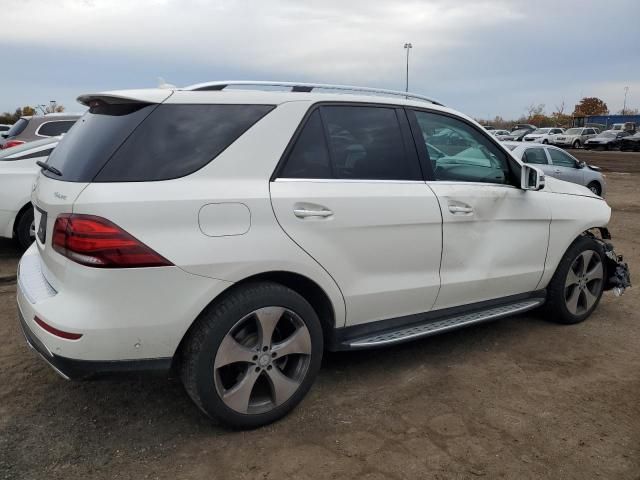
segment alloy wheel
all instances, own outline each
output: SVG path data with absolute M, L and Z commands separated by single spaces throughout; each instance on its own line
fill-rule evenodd
M 227 407 L 242 414 L 255 414 L 268 412 L 288 401 L 302 383 L 309 368 L 312 350 L 310 333 L 304 321 L 293 311 L 283 307 L 271 306 L 255 310 L 238 321 L 225 336 L 217 351 L 214 362 L 215 386 L 218 394 Z
M 565 304 L 570 313 L 579 316 L 589 311 L 597 301 L 603 287 L 604 269 L 601 257 L 595 250 L 585 250 L 576 257 L 568 271 L 565 283 Z

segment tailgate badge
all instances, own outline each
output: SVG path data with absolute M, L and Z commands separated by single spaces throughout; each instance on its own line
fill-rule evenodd
M 65 195 L 63 195 L 58 192 L 54 192 L 54 197 L 55 197 L 61 200 L 66 200 L 67 198 L 67 196 Z

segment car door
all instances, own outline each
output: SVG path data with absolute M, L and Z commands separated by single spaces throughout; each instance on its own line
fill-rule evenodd
M 315 107 L 309 112 L 284 155 L 270 185 L 272 204 L 278 221 L 287 234 L 334 278 L 342 292 L 345 302 L 348 325 L 426 312 L 433 307 L 440 285 L 439 271 L 442 243 L 440 210 L 436 196 L 425 184 L 404 109 L 391 106 L 352 104 L 324 104 Z
M 441 288 L 434 307 L 438 309 L 468 304 L 520 294 L 535 290 L 544 270 L 551 214 L 542 192 L 526 191 L 519 188 L 519 165 L 495 142 L 475 125 L 459 117 L 435 111 L 411 109 L 409 116 L 417 147 L 429 179 L 427 183 L 439 199 L 443 223 L 443 250 L 440 274 Z M 429 157 L 429 138 L 443 128 L 453 129 L 467 141 L 467 147 L 436 159 Z
M 580 162 L 574 157 L 559 148 L 547 147 L 547 151 L 549 155 L 552 165 L 553 176 L 562 180 L 580 184 L 584 184 L 584 170 L 578 166 L 580 166 Z

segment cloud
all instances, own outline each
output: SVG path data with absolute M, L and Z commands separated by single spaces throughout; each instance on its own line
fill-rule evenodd
M 159 75 L 172 83 L 191 83 L 241 74 L 243 78 L 268 78 L 371 85 L 402 89 L 404 82 L 405 41 L 412 41 L 410 81 L 412 90 L 428 94 L 474 115 L 518 115 L 528 103 L 576 102 L 580 91 L 602 84 L 613 85 L 639 77 L 638 54 L 637 28 L 632 20 L 640 17 L 640 3 L 631 0 L 610 5 L 588 4 L 576 1 L 550 2 L 469 1 L 348 1 L 326 0 L 321 2 L 285 0 L 260 1 L 148 0 L 61 0 L 54 2 L 39 0 L 4 0 L 3 13 L 3 45 L 13 52 L 32 52 L 45 49 L 58 67 L 54 76 L 65 85 L 78 84 L 79 92 L 98 87 L 151 86 Z M 35 79 L 11 71 L 7 80 L 15 99 L 39 95 L 38 88 L 54 91 L 47 75 Z M 0 99 L 0 109 L 15 106 L 3 95 Z M 19 60 L 31 66 L 33 58 Z M 60 95 L 68 95 L 64 87 L 59 87 Z M 88 64 L 98 66 L 87 71 Z

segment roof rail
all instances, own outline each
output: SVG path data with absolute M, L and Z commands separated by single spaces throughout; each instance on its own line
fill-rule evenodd
M 290 88 L 290 92 L 310 92 L 316 89 L 335 90 L 354 92 L 358 92 L 368 94 L 378 94 L 384 96 L 400 96 L 405 98 L 425 101 L 437 105 L 443 106 L 443 104 L 437 101 L 422 95 L 414 93 L 383 89 L 356 86 L 325 84 L 306 83 L 271 81 L 215 81 L 196 84 L 182 88 L 179 90 L 198 91 L 216 91 L 223 90 L 229 86 L 236 86 L 277 87 Z

